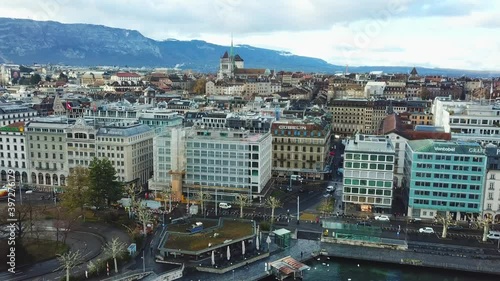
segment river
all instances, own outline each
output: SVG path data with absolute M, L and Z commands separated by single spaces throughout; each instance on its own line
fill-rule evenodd
M 304 280 L 307 281 L 403 281 L 496 281 L 500 280 L 500 276 L 486 275 L 447 270 L 434 269 L 410 266 L 405 266 L 372 262 L 338 259 L 331 258 L 330 260 L 323 257 L 320 262 L 315 259 L 311 260 L 305 263 L 312 268 L 304 272 Z M 263 280 L 277 280 L 269 277 Z

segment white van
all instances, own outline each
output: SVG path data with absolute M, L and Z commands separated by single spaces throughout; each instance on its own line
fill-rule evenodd
M 224 209 L 229 209 L 233 207 L 231 205 L 227 203 L 222 202 L 220 203 L 219 204 L 219 208 Z

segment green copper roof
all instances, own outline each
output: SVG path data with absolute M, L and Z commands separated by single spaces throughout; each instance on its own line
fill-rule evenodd
M 484 155 L 484 150 L 478 143 L 472 142 L 446 141 L 431 140 L 427 139 L 428 140 L 418 140 L 408 141 L 408 144 L 414 152 L 433 153 L 459 154 L 473 154 Z

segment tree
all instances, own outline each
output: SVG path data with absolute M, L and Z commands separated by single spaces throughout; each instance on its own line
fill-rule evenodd
M 170 212 L 172 211 L 172 207 L 171 200 L 172 191 L 171 187 L 165 187 L 167 188 L 162 189 L 160 193 L 161 196 L 164 203 L 164 210 L 167 210 L 167 204 L 168 200 L 170 202 L 168 211 Z
M 74 210 L 79 208 L 82 216 L 83 220 L 85 220 L 84 212 L 84 208 L 85 204 L 89 203 L 90 199 L 89 194 L 90 193 L 89 186 L 90 173 L 89 169 L 79 166 L 73 169 L 68 177 L 66 184 L 65 191 L 62 195 L 62 205 L 70 210 Z
M 35 74 L 31 76 L 30 80 L 30 84 L 33 85 L 37 85 L 42 79 L 40 75 L 39 74 Z
M 265 204 L 268 208 L 271 208 L 271 223 L 275 222 L 274 221 L 274 217 L 275 209 L 281 207 L 282 205 L 281 201 L 278 198 L 271 196 L 266 199 Z
M 251 201 L 248 195 L 242 194 L 241 194 L 237 196 L 236 195 L 234 203 L 240 206 L 240 218 L 243 218 L 243 208 L 247 206 L 251 205 Z
M 210 200 L 212 198 L 210 194 L 206 193 L 204 193 L 202 189 L 195 194 L 195 200 L 199 201 L 200 202 L 200 206 L 203 213 L 205 213 L 205 202 Z
M 111 161 L 107 158 L 99 159 L 95 157 L 89 165 L 89 195 L 90 201 L 96 208 L 107 206 L 120 199 L 122 192 L 122 186 L 117 180 L 116 171 L 112 165 Z
M 453 224 L 453 219 L 451 214 L 447 214 L 449 215 L 437 215 L 435 218 L 435 220 L 443 226 L 442 236 L 441 237 L 446 239 L 448 227 Z
M 137 191 L 136 184 L 132 183 L 134 184 L 130 184 L 125 187 L 125 190 L 128 195 L 130 199 L 130 206 L 128 207 L 129 211 L 129 218 L 133 217 L 132 216 L 132 212 L 135 212 L 138 208 L 140 203 L 139 200 L 140 191 Z
M 58 78 L 58 81 L 68 82 L 68 76 L 61 72 Z
M 318 207 L 318 210 L 324 214 L 331 213 L 333 212 L 335 203 L 333 199 L 329 198 L 324 198 L 326 199 L 323 199 Z
M 82 261 L 83 259 L 79 251 L 74 252 L 70 251 L 65 254 L 59 255 L 58 256 L 58 260 L 61 265 L 56 271 L 58 270 L 65 269 L 66 271 L 66 281 L 70 281 L 70 271 Z
M 485 242 L 488 240 L 487 236 L 489 232 L 490 227 L 493 221 L 491 215 L 487 215 L 487 217 L 485 218 L 480 218 L 480 217 L 473 219 L 475 218 L 470 217 L 472 224 L 473 227 L 477 229 L 478 228 L 483 228 L 483 232 L 482 241 Z
M 204 78 L 201 78 L 197 79 L 193 87 L 193 92 L 197 94 L 204 94 L 206 90 L 206 86 L 207 80 Z
M 118 273 L 117 258 L 119 257 L 125 252 L 126 248 L 126 244 L 122 242 L 120 242 L 118 238 L 113 238 L 111 242 L 112 243 L 106 243 L 103 248 L 104 252 L 110 257 L 113 258 L 114 262 L 115 269 L 115 273 Z
M 141 205 L 140 205 L 137 210 L 137 220 L 142 224 L 143 228 L 144 236 L 148 235 L 147 234 L 147 224 L 151 222 L 152 222 L 153 218 L 152 214 L 147 209 L 145 206 Z

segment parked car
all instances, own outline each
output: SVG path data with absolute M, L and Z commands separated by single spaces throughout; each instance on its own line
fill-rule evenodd
M 433 234 L 434 232 L 433 228 L 429 227 L 423 227 L 425 228 L 420 228 L 419 231 L 419 233 L 422 233 Z
M 458 225 L 450 225 L 446 228 L 449 230 L 460 230 L 464 229 L 462 226 Z
M 334 192 L 335 191 L 335 187 L 331 186 L 329 186 L 326 188 L 326 192 Z
M 356 223 L 358 224 L 356 225 L 361 226 L 371 226 L 371 223 L 366 221 L 361 221 Z
M 231 204 L 226 203 L 222 202 L 220 203 L 219 204 L 219 208 L 224 209 L 228 209 L 232 208 Z
M 413 224 L 421 223 L 422 221 L 422 219 L 420 218 L 411 218 L 409 221 L 409 223 L 415 223 Z
M 500 232 L 494 232 L 490 231 L 490 232 L 487 236 L 488 239 L 497 240 L 499 240 L 500 238 Z
M 375 216 L 375 220 L 382 221 L 390 221 L 390 218 L 386 215 L 378 215 L 380 216 Z

